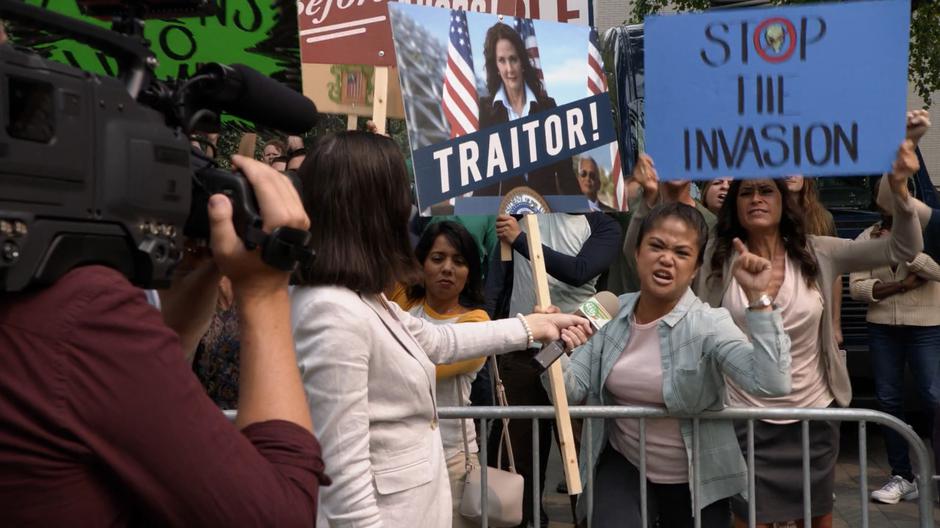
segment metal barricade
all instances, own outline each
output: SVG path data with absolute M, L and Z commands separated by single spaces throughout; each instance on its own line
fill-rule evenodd
M 873 423 L 892 428 L 907 441 L 916 461 L 919 496 L 919 527 L 933 528 L 933 497 L 937 495 L 933 487 L 934 478 L 927 447 L 910 426 L 895 417 L 879 411 L 844 408 L 730 408 L 717 412 L 691 416 L 670 414 L 663 409 L 619 406 L 571 406 L 571 417 L 586 419 L 584 423 L 585 438 L 591 438 L 592 419 L 639 418 L 640 444 L 640 494 L 642 526 L 648 526 L 646 499 L 646 420 L 660 418 L 686 418 L 692 420 L 693 428 L 692 467 L 692 492 L 696 508 L 695 527 L 700 528 L 701 522 L 700 510 L 699 425 L 701 420 L 734 420 L 747 422 L 747 451 L 744 455 L 747 462 L 748 524 L 750 528 L 755 528 L 754 420 L 766 419 L 779 420 L 799 420 L 802 425 L 802 465 L 804 526 L 811 526 L 810 451 L 809 421 L 857 422 L 859 430 L 859 453 L 861 517 L 861 527 L 869 527 L 869 499 L 867 487 L 867 423 Z M 451 407 L 439 408 L 439 418 L 444 419 L 472 418 L 481 420 L 481 438 L 486 439 L 489 421 L 500 419 L 532 419 L 533 481 L 538 482 L 540 447 L 538 437 L 539 419 L 554 419 L 554 408 L 545 406 L 511 406 L 507 407 Z M 539 526 L 541 497 L 537 486 L 532 486 L 533 526 Z M 482 471 L 481 480 L 483 503 L 483 512 L 487 512 L 486 471 Z M 584 498 L 587 502 L 587 521 L 590 528 L 593 508 L 593 498 L 589 492 Z M 486 441 L 480 440 L 480 463 L 485 467 L 487 463 Z M 591 444 L 582 444 L 581 457 L 591 458 Z M 593 490 L 593 470 L 588 475 L 588 490 Z M 484 513 L 482 527 L 487 528 L 488 524 Z

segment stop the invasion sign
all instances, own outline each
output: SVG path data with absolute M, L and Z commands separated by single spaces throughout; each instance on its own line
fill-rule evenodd
M 801 174 L 813 176 L 867 174 L 887 171 L 904 136 L 910 11 L 908 0 L 855 2 L 766 9 L 724 10 L 701 14 L 648 17 L 645 24 L 646 118 L 646 144 L 662 179 L 703 179 L 721 176 L 762 177 Z

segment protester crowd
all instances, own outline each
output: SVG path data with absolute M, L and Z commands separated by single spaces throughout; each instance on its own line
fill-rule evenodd
M 269 267 L 234 234 L 231 202 L 220 194 L 210 198 L 211 245 L 188 247 L 170 289 L 160 292 L 159 311 L 117 271 L 93 263 L 73 270 L 50 287 L 0 298 L 0 418 L 0 524 L 13 526 L 146 524 L 196 526 L 446 527 L 478 525 L 462 513 L 469 473 L 480 466 L 479 447 L 487 441 L 490 464 L 513 465 L 525 480 L 521 526 L 532 526 L 533 497 L 542 497 L 554 422 L 539 423 L 540 459 L 532 460 L 532 420 L 497 421 L 486 439 L 472 420 L 438 420 L 438 407 L 492 404 L 495 384 L 510 405 L 551 405 L 545 377 L 531 361 L 542 345 L 562 339 L 564 381 L 569 404 L 652 406 L 685 416 L 732 407 L 845 408 L 852 400 L 839 319 L 843 276 L 849 276 L 852 297 L 867 303 L 877 396 L 882 410 L 903 419 L 904 367 L 911 366 L 918 396 L 940 416 L 940 215 L 909 194 L 908 179 L 919 169 L 914 145 L 931 125 L 923 111 L 907 115 L 908 137 L 877 191 L 881 220 L 853 240 L 839 238 L 810 178 L 715 180 L 698 189 L 693 181 L 661 181 L 653 159 L 642 153 L 631 176 L 631 217 L 619 219 L 599 197 L 597 162 L 587 156 L 553 168 L 547 177 L 556 188 L 578 189 L 589 200 L 590 213 L 541 215 L 537 218 L 553 307 L 537 307 L 526 226 L 513 216 L 438 219 L 429 223 L 416 219 L 406 162 L 394 140 L 370 131 L 348 131 L 317 138 L 306 150 L 300 137 L 267 140 L 261 159 L 232 158 L 254 188 L 267 232 L 283 226 L 309 230 L 316 257 L 291 274 Z M 647 514 L 662 527 L 692 526 L 697 509 L 704 527 L 746 526 L 747 425 L 725 421 L 702 421 L 695 430 L 689 418 L 650 420 L 643 434 L 637 419 L 606 420 L 578 435 L 582 480 L 592 480 L 593 526 L 639 526 L 641 517 L 640 450 L 645 447 Z M 755 424 L 756 521 L 760 527 L 800 519 L 803 514 L 801 424 L 764 419 Z M 813 422 L 809 432 L 813 527 L 832 526 L 834 476 L 840 437 L 837 423 Z M 892 478 L 871 497 L 889 503 L 918 496 L 905 441 L 889 431 L 885 437 Z M 572 311 L 605 288 L 619 295 L 620 311 L 599 331 Z M 502 86 L 494 71 L 491 81 L 507 106 L 525 86 Z M 700 453 L 697 495 L 690 488 L 694 440 Z M 199 140 L 193 146 L 217 157 L 213 141 Z M 495 249 L 497 239 L 513 250 L 505 262 Z M 577 500 L 575 516 L 586 520 L 586 500 Z M 497 105 L 496 123 L 514 109 Z M 218 408 L 238 410 L 233 424 Z M 516 33 L 511 53 L 525 54 Z

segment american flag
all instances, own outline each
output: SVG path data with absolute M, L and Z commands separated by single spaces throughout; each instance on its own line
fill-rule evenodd
M 469 35 L 466 15 L 465 11 L 451 10 L 451 17 L 447 64 L 443 87 L 443 109 L 450 128 L 450 138 L 458 137 L 479 130 L 478 114 L 478 97 L 476 89 L 476 80 L 473 67 Z
M 533 22 L 532 20 L 519 17 L 514 17 L 514 28 L 523 40 L 532 65 L 535 69 L 540 81 L 544 81 L 544 77 L 540 62 L 539 52 Z
M 603 69 L 603 62 L 598 45 L 598 34 L 596 28 L 591 28 L 588 47 L 588 63 L 587 86 L 589 95 L 596 95 L 602 93 L 607 93 L 608 89 L 605 73 Z M 614 185 L 613 197 L 614 201 L 613 207 L 618 211 L 628 211 L 628 197 L 626 183 L 623 177 L 619 151 L 616 141 L 610 144 L 610 148 L 612 163 L 610 177 Z

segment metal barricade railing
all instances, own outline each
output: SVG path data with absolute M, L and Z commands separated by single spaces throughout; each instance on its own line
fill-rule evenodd
M 692 465 L 692 491 L 696 507 L 695 528 L 701 528 L 699 452 L 699 425 L 701 420 L 734 420 L 747 422 L 747 465 L 748 527 L 755 528 L 754 421 L 766 419 L 779 420 L 799 420 L 802 425 L 802 465 L 804 526 L 811 526 L 810 444 L 809 421 L 857 422 L 859 430 L 859 496 L 861 503 L 861 527 L 869 527 L 869 497 L 867 489 L 867 423 L 874 423 L 893 429 L 907 441 L 916 461 L 919 496 L 919 527 L 933 528 L 933 498 L 936 494 L 933 488 L 934 477 L 927 448 L 924 443 L 909 425 L 886 413 L 864 409 L 836 408 L 730 408 L 717 412 L 691 416 L 669 414 L 665 410 L 645 407 L 607 406 L 571 406 L 570 411 L 572 418 L 584 418 L 585 438 L 591 438 L 591 422 L 595 419 L 639 418 L 640 450 L 640 495 L 642 526 L 648 526 L 646 471 L 646 420 L 660 418 L 686 418 L 692 420 L 693 430 Z M 468 418 L 480 420 L 480 464 L 485 467 L 487 463 L 487 434 L 489 421 L 500 419 L 532 420 L 533 482 L 539 482 L 539 419 L 554 419 L 554 408 L 545 406 L 510 406 L 506 407 L 439 407 L 439 418 L 444 419 Z M 533 526 L 539 526 L 541 500 L 539 486 L 532 485 Z M 588 473 L 587 521 L 590 528 L 593 509 L 593 470 Z M 481 471 L 483 526 L 487 528 L 486 471 Z M 591 446 L 589 442 L 581 446 L 583 451 L 580 456 L 592 459 Z

